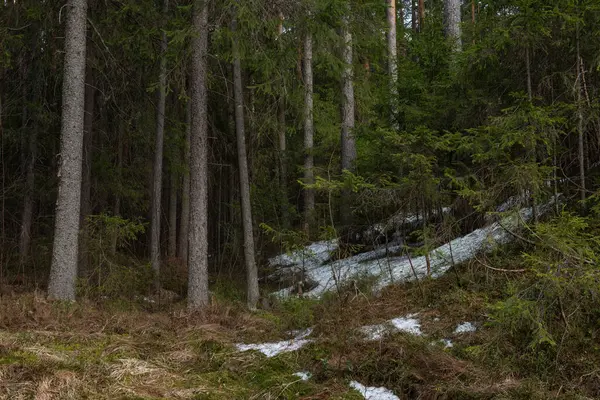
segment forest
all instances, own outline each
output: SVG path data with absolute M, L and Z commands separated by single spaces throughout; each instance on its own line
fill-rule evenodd
M 0 399 L 599 399 L 600 395 L 600 1 L 591 0 L 2 0 L 0 11 Z

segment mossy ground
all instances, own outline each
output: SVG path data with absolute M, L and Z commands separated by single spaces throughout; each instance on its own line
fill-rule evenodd
M 333 294 L 319 301 L 298 299 L 276 304 L 271 311 L 246 312 L 240 303 L 217 295 L 216 303 L 202 315 L 189 315 L 182 304 L 149 310 L 141 304 L 115 302 L 95 303 L 83 300 L 75 304 L 49 303 L 40 292 L 1 297 L 0 302 L 0 398 L 17 399 L 360 399 L 360 395 L 347 387 L 352 379 L 370 386 L 383 386 L 394 391 L 402 399 L 500 399 L 593 398 L 599 394 L 589 382 L 594 378 L 596 350 L 590 349 L 580 355 L 580 380 L 560 377 L 559 369 L 550 368 L 554 360 L 546 360 L 539 371 L 523 369 L 522 354 L 515 353 L 497 325 L 489 324 L 486 314 L 489 304 L 503 297 L 507 281 L 523 278 L 514 275 L 489 271 L 475 263 L 462 267 L 442 278 L 392 287 L 374 297 L 353 289 L 337 295 Z M 257 352 L 237 353 L 233 343 L 279 340 L 285 337 L 285 330 L 314 326 L 314 342 L 298 351 L 268 358 Z M 420 337 L 399 333 L 374 342 L 365 341 L 354 328 L 417 312 L 425 335 Z M 479 329 L 474 333 L 457 336 L 453 332 L 457 324 L 466 321 L 478 322 Z M 303 382 L 294 372 L 311 371 L 312 379 Z M 451 338 L 455 347 L 446 348 L 438 341 L 443 338 Z

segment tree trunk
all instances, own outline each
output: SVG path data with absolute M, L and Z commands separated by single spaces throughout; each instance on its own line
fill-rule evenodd
M 37 153 L 37 126 L 29 130 L 29 116 L 27 110 L 27 84 L 26 86 L 28 68 L 23 64 L 23 71 L 22 94 L 24 104 L 22 118 L 22 135 L 27 146 L 22 149 L 23 164 L 26 177 L 25 197 L 23 203 L 23 210 L 19 245 L 20 265 L 23 266 L 28 262 L 30 252 L 31 236 L 31 231 L 33 215 L 34 199 L 35 171 L 35 165 Z
M 424 0 L 418 0 L 418 28 L 419 32 L 422 32 L 424 27 L 425 9 L 425 7 Z
M 352 38 L 349 28 L 348 16 L 344 16 L 342 28 L 343 48 L 343 56 L 344 68 L 342 74 L 342 114 L 341 137 L 341 165 L 342 171 L 354 172 L 354 166 L 357 154 L 353 131 L 355 122 L 355 107 L 353 81 L 353 61 Z M 342 195 L 341 220 L 343 225 L 347 226 L 351 224 L 351 220 L 350 199 L 351 193 L 349 189 L 344 189 Z
M 529 46 L 526 46 L 526 69 L 527 89 L 528 99 L 531 104 L 533 98 L 532 87 L 531 67 L 530 50 Z
M 580 197 L 582 204 L 582 209 L 585 210 L 586 191 L 585 168 L 584 117 L 583 119 L 582 90 L 583 68 L 581 55 L 580 52 L 580 29 L 578 23 L 576 34 L 576 52 L 577 60 L 576 64 L 577 70 L 576 78 L 577 82 L 576 86 L 577 112 L 578 126 L 577 124 L 578 136 L 578 152 L 580 175 Z
M 452 44 L 452 49 L 456 52 L 462 51 L 461 28 L 461 0 L 444 0 L 445 33 L 447 38 L 451 40 Z
M 191 101 L 188 101 L 186 108 L 186 132 L 184 150 L 184 171 L 182 187 L 181 210 L 178 256 L 186 266 L 188 262 L 188 244 L 190 209 L 190 152 L 191 130 Z
M 257 267 L 255 261 L 251 203 L 249 177 L 246 149 L 246 143 L 244 121 L 244 115 L 242 75 L 238 41 L 236 37 L 237 23 L 235 19 L 232 23 L 233 37 L 233 71 L 234 75 L 233 79 L 235 106 L 235 120 L 237 143 L 240 184 L 242 219 L 244 239 L 244 252 L 247 274 L 247 302 L 249 309 L 255 310 L 259 299 L 259 292 Z
M 171 169 L 170 180 L 169 207 L 169 232 L 168 253 L 170 257 L 175 258 L 177 255 L 177 221 L 178 181 L 178 175 L 176 171 L 172 165 Z
M 117 147 L 117 163 L 116 167 L 117 171 L 117 188 L 114 193 L 113 216 L 118 217 L 121 213 L 121 202 L 122 184 L 123 156 L 123 147 L 124 125 L 120 121 L 118 130 Z M 112 233 L 111 239 L 111 243 L 110 252 L 112 256 L 116 255 L 118 240 L 118 232 L 116 231 Z
M 67 19 L 65 31 L 65 45 L 61 134 L 61 163 L 59 169 L 59 186 L 56 210 L 56 218 L 53 251 L 48 291 L 48 296 L 53 299 L 64 300 L 74 300 L 78 258 L 78 244 L 82 165 L 86 52 L 86 24 L 87 0 L 70 0 L 67 7 Z
M 305 104 L 304 115 L 304 150 L 305 154 L 304 167 L 304 183 L 309 185 L 314 183 L 314 158 L 313 154 L 314 134 L 313 109 L 313 84 L 312 61 L 313 52 L 312 51 L 312 34 L 307 32 L 304 39 L 303 75 L 304 85 L 304 100 Z M 314 228 L 315 210 L 315 194 L 314 189 L 308 188 L 304 188 L 304 209 L 305 213 L 304 220 L 304 229 L 307 234 Z
M 388 59 L 388 67 L 390 91 L 390 120 L 393 127 L 397 128 L 398 125 L 396 119 L 398 104 L 398 95 L 397 82 L 398 78 L 397 43 L 396 10 L 396 0 L 386 0 L 387 4 L 386 12 L 388 32 L 387 33 Z
M 193 27 L 196 34 L 192 38 L 191 44 L 192 58 L 191 92 L 190 165 L 190 215 L 188 271 L 188 309 L 193 310 L 201 309 L 209 305 L 208 274 L 208 137 L 207 114 L 207 74 L 208 22 L 208 0 L 196 0 L 193 13 Z
M 79 277 L 87 277 L 89 270 L 89 261 L 87 244 L 88 240 L 88 233 L 86 220 L 91 212 L 91 175 L 93 142 L 93 132 L 92 134 L 93 125 L 95 102 L 95 84 L 91 68 L 88 66 L 86 69 L 86 80 L 85 95 L 84 116 L 83 151 L 82 179 L 81 194 L 80 217 L 80 243 L 79 266 Z
M 418 12 L 416 0 L 411 0 L 411 26 L 413 33 L 419 32 L 418 31 Z
M 165 110 L 166 96 L 166 85 L 167 63 L 166 65 L 167 37 L 164 30 L 162 34 L 158 95 L 154 161 L 153 166 L 153 186 L 152 199 L 151 222 L 151 241 L 150 245 L 151 261 L 151 265 L 154 272 L 155 286 L 156 291 L 160 288 L 160 256 L 161 244 L 160 240 L 161 222 L 162 178 L 163 151 L 164 133 Z M 168 4 L 168 0 L 163 0 L 163 18 L 167 20 Z
M 285 87 L 283 87 L 278 99 L 278 141 L 279 159 L 280 163 L 279 167 L 279 176 L 281 195 L 281 208 L 283 227 L 287 229 L 290 225 L 290 220 L 288 208 L 288 202 L 287 181 L 288 177 L 287 172 L 287 154 L 286 131 L 285 106 L 286 98 Z M 278 26 L 278 34 L 280 38 L 283 33 L 283 22 L 284 18 L 282 14 L 280 16 L 280 22 Z M 280 44 L 280 48 L 283 49 L 283 48 Z

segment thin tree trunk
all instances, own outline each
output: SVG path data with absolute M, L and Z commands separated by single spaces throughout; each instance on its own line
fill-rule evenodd
M 175 258 L 177 255 L 177 217 L 178 185 L 178 175 L 175 169 L 171 166 L 170 182 L 169 205 L 169 233 L 168 252 L 170 257 Z
M 418 31 L 418 11 L 417 0 L 411 0 L 411 21 L 412 29 L 413 33 L 419 32 Z
M 289 228 L 290 224 L 290 220 L 288 208 L 288 202 L 287 181 L 288 177 L 287 170 L 287 153 L 285 108 L 286 98 L 285 87 L 283 87 L 278 99 L 278 145 L 280 166 L 279 171 L 279 175 L 281 195 L 281 209 L 283 224 L 283 228 Z M 283 33 L 283 14 L 280 14 L 280 22 L 278 26 L 278 34 L 280 38 Z M 283 49 L 283 48 L 280 44 L 280 48 Z
M 184 150 L 184 171 L 182 187 L 181 212 L 178 255 L 186 266 L 188 262 L 188 244 L 190 209 L 190 152 L 191 130 L 191 101 L 188 101 L 186 108 L 186 130 Z
M 445 31 L 446 37 L 452 41 L 452 47 L 453 51 L 458 52 L 462 50 L 461 29 L 461 0 L 445 0 L 444 3 L 445 25 Z
M 398 105 L 398 93 L 397 84 L 398 76 L 397 45 L 396 9 L 396 0 L 386 0 L 387 4 L 386 12 L 387 20 L 387 26 L 388 30 L 387 35 L 388 57 L 388 68 L 390 92 L 390 120 L 393 127 L 397 128 L 397 124 L 396 117 Z
M 79 221 L 81 186 L 84 110 L 86 49 L 86 24 L 87 0 L 70 0 L 67 6 L 67 20 L 65 34 L 65 50 L 64 73 L 62 94 L 63 98 L 61 132 L 61 162 L 59 170 L 59 186 L 56 210 L 56 217 L 53 252 L 48 291 L 49 298 L 61 300 L 75 300 L 75 282 L 77 273 Z
M 304 183 L 308 185 L 314 184 L 314 158 L 313 154 L 314 136 L 313 107 L 313 84 L 312 61 L 313 52 L 312 51 L 312 34 L 308 31 L 304 38 L 303 76 L 304 84 L 304 150 L 305 155 L 304 164 Z M 313 188 L 304 188 L 304 209 L 305 213 L 304 220 L 304 229 L 308 236 L 314 227 L 315 209 L 315 193 Z
M 342 171 L 354 172 L 354 166 L 357 154 L 356 149 L 355 140 L 353 132 L 355 123 L 355 107 L 353 81 L 353 61 L 352 38 L 349 28 L 348 15 L 346 15 L 343 20 L 342 28 L 343 48 L 343 56 L 344 68 L 342 74 L 342 115 L 341 138 L 341 165 Z M 350 226 L 352 218 L 351 219 L 350 201 L 351 193 L 349 189 L 344 189 L 342 196 L 341 219 L 344 226 Z
M 24 168 L 26 175 L 26 182 L 25 195 L 23 203 L 23 209 L 19 247 L 20 265 L 23 266 L 28 262 L 30 252 L 31 236 L 31 231 L 33 215 L 34 199 L 35 171 L 35 165 L 37 153 L 37 126 L 29 129 L 28 125 L 29 116 L 27 110 L 27 85 L 24 84 L 27 82 L 27 68 L 24 64 L 22 87 L 22 93 L 24 104 L 23 109 L 22 122 L 23 138 L 26 138 L 27 147 L 22 148 L 22 156 L 24 159 Z
M 208 17 L 209 0 L 196 0 L 193 12 L 193 27 L 196 34 L 192 38 L 191 44 L 192 56 L 191 97 L 190 160 L 190 215 L 188 267 L 188 309 L 193 310 L 199 310 L 209 305 L 208 275 L 208 168 L 207 79 Z
M 531 61 L 530 50 L 529 46 L 526 46 L 526 68 L 527 88 L 528 98 L 530 103 L 531 103 L 533 98 L 532 87 L 531 66 Z
M 95 102 L 95 84 L 91 67 L 86 67 L 86 80 L 85 95 L 84 116 L 83 151 L 82 181 L 81 192 L 80 219 L 80 243 L 79 266 L 79 273 L 80 277 L 86 277 L 89 272 L 89 261 L 87 244 L 88 242 L 88 232 L 86 220 L 91 212 L 91 172 L 93 144 L 93 125 Z
M 151 223 L 151 241 L 150 245 L 151 261 L 151 265 L 154 272 L 154 284 L 157 291 L 160 287 L 160 256 L 161 244 L 160 240 L 161 224 L 162 177 L 164 131 L 166 92 L 166 85 L 167 63 L 166 65 L 167 37 L 164 30 L 162 34 L 158 95 L 154 161 L 153 166 L 153 185 L 152 200 Z M 168 0 L 163 0 L 163 18 L 167 20 L 168 4 Z
M 471 17 L 472 23 L 474 26 L 476 21 L 475 10 L 475 0 L 472 0 L 471 3 Z
M 122 181 L 123 159 L 123 145 L 124 127 L 123 122 L 119 123 L 117 143 L 117 163 L 116 167 L 117 171 L 117 190 L 115 190 L 113 208 L 113 216 L 119 217 L 121 213 L 121 201 Z M 112 256 L 116 255 L 118 240 L 118 232 L 112 232 L 110 252 Z
M 418 26 L 419 32 L 422 32 L 424 27 L 425 9 L 425 7 L 424 0 L 418 0 L 418 22 L 419 22 Z
M 577 82 L 576 86 L 577 110 L 578 126 L 577 124 L 578 136 L 578 151 L 580 175 L 580 197 L 582 204 L 582 209 L 585 210 L 586 191 L 585 170 L 585 154 L 584 131 L 584 122 L 582 106 L 582 81 L 583 68 L 580 50 L 580 29 L 578 23 L 576 34 L 576 41 L 577 71 L 576 78 Z
M 233 81 L 234 87 L 235 109 L 235 119 L 239 168 L 242 220 L 244 236 L 244 252 L 247 274 L 247 301 L 249 309 L 255 310 L 259 299 L 258 274 L 255 261 L 254 242 L 249 177 L 246 149 L 246 143 L 244 121 L 244 115 L 242 75 L 238 41 L 236 37 L 237 33 L 237 20 L 232 21 L 232 30 L 234 31 L 233 48 L 233 70 L 234 76 Z

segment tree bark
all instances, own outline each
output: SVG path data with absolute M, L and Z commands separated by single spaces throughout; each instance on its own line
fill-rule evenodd
M 176 171 L 172 165 L 171 169 L 170 180 L 169 205 L 169 230 L 168 253 L 170 257 L 175 258 L 177 255 L 177 212 L 178 190 L 178 175 Z
M 578 152 L 580 175 L 580 198 L 582 203 L 581 208 L 585 210 L 586 193 L 585 150 L 584 125 L 582 98 L 582 78 L 583 68 L 580 47 L 580 28 L 578 23 L 576 33 L 576 52 L 577 60 L 576 64 L 577 70 L 576 78 L 577 82 L 576 86 L 577 112 L 577 116 L 578 122 L 577 126 L 578 134 Z
M 70 0 L 67 6 L 67 18 L 65 34 L 65 54 L 62 95 L 63 97 L 61 131 L 61 161 L 59 169 L 59 186 L 56 210 L 56 217 L 53 251 L 48 292 L 50 299 L 67 300 L 74 300 L 78 258 L 78 244 L 82 165 L 86 51 L 86 24 L 87 0 Z
M 161 41 L 161 52 L 160 65 L 156 124 L 155 147 L 153 170 L 153 186 L 152 199 L 151 222 L 151 241 L 150 245 L 151 265 L 154 272 L 155 286 L 156 291 L 160 288 L 160 256 L 161 244 L 160 240 L 161 222 L 162 179 L 164 131 L 166 92 L 166 85 L 167 63 L 166 65 L 167 38 L 166 34 L 163 30 Z M 167 20 L 168 4 L 168 0 L 163 0 L 163 18 Z
M 312 33 L 306 32 L 304 39 L 303 75 L 304 85 L 304 150 L 305 155 L 304 164 L 304 183 L 308 185 L 314 184 L 314 158 L 313 154 L 314 136 L 313 105 L 313 84 L 312 61 L 313 54 L 312 49 Z M 308 188 L 304 188 L 304 229 L 308 236 L 314 227 L 315 211 L 315 194 L 314 189 Z
M 26 176 L 25 194 L 23 204 L 23 210 L 19 246 L 19 257 L 20 265 L 23 266 L 27 263 L 30 254 L 31 234 L 32 221 L 33 217 L 35 176 L 35 165 L 37 153 L 37 126 L 29 129 L 29 116 L 27 110 L 27 85 L 24 84 L 27 82 L 28 69 L 26 65 L 23 65 L 22 95 L 24 104 L 22 118 L 22 134 L 27 146 L 22 149 L 22 156 L 24 159 L 24 169 Z
M 81 192 L 80 219 L 80 243 L 79 266 L 79 276 L 86 277 L 89 271 L 89 261 L 87 244 L 88 240 L 88 233 L 86 220 L 91 212 L 91 172 L 93 144 L 92 134 L 93 125 L 95 102 L 95 84 L 91 67 L 86 67 L 86 78 L 84 116 L 83 151 L 82 179 Z
M 207 114 L 207 69 L 208 29 L 208 0 L 196 0 L 193 12 L 193 27 L 196 34 L 191 40 L 192 62 L 191 90 L 190 167 L 190 215 L 188 267 L 188 309 L 193 310 L 199 310 L 209 305 L 208 275 L 208 137 Z
M 342 74 L 342 108 L 341 143 L 341 165 L 342 171 L 354 172 L 354 166 L 357 154 L 353 131 L 355 123 L 355 107 L 353 81 L 353 61 L 352 38 L 349 27 L 348 15 L 344 17 L 342 27 L 343 49 L 343 56 L 344 68 Z M 347 226 L 351 224 L 351 220 L 350 199 L 351 193 L 349 189 L 344 189 L 342 195 L 341 220 L 343 225 Z
M 114 193 L 113 216 L 119 217 L 121 213 L 121 202 L 122 184 L 123 156 L 123 143 L 124 129 L 125 127 L 121 121 L 119 124 L 117 142 L 117 163 L 116 167 L 117 171 L 117 188 Z M 117 248 L 118 242 L 118 232 L 116 231 L 112 233 L 111 239 L 111 243 L 110 252 L 112 256 L 116 255 Z
M 186 132 L 184 150 L 184 163 L 185 171 L 183 177 L 181 200 L 181 212 L 178 254 L 183 263 L 187 266 L 188 260 L 188 241 L 189 229 L 190 207 L 190 152 L 191 130 L 191 102 L 190 100 L 186 106 Z
M 285 228 L 289 228 L 290 224 L 290 220 L 288 208 L 288 202 L 287 181 L 288 177 L 287 170 L 287 151 L 285 107 L 286 99 L 285 87 L 283 87 L 278 99 L 278 144 L 280 168 L 279 169 L 279 176 L 281 195 L 281 210 L 283 226 Z M 278 35 L 280 38 L 283 33 L 283 14 L 280 14 L 280 22 L 278 26 Z M 280 43 L 280 49 L 284 48 Z
M 387 33 L 388 59 L 388 68 L 390 92 L 390 121 L 393 127 L 397 128 L 397 124 L 396 117 L 398 105 L 398 95 L 397 82 L 398 78 L 397 43 L 396 10 L 396 0 L 386 0 L 387 4 L 386 12 L 388 32 Z
M 422 32 L 424 27 L 425 9 L 425 7 L 424 0 L 418 0 L 418 28 L 419 32 Z
M 249 177 L 246 149 L 246 142 L 244 122 L 244 111 L 243 96 L 242 75 L 238 41 L 236 37 L 237 33 L 237 21 L 234 19 L 232 23 L 233 37 L 233 76 L 235 107 L 235 120 L 240 181 L 240 187 L 242 218 L 244 242 L 244 253 L 247 276 L 247 304 L 249 309 L 255 310 L 259 299 L 259 292 L 257 267 L 255 262 L 254 241 L 251 204 Z
M 458 52 L 462 50 L 461 29 L 461 0 L 444 0 L 445 33 L 447 38 L 451 40 L 453 51 Z

